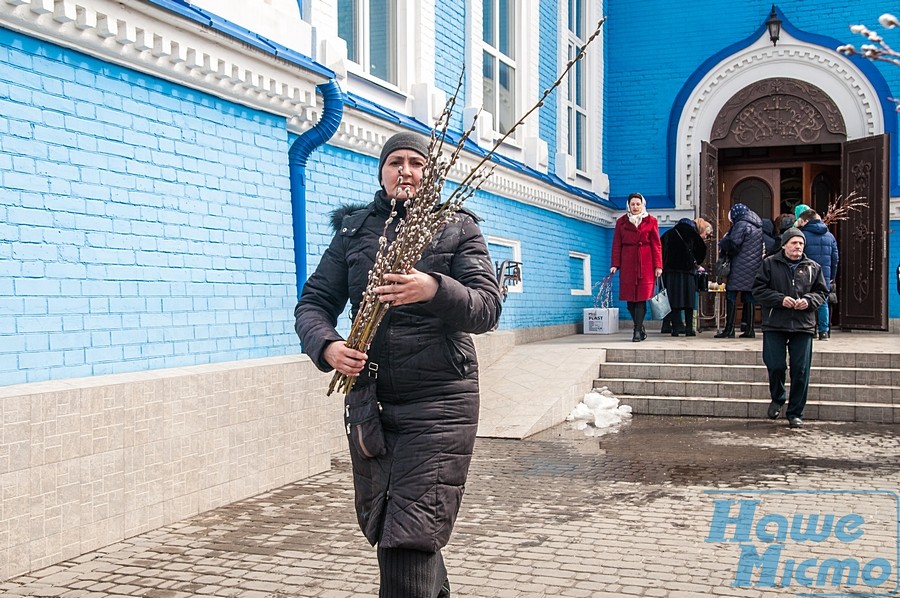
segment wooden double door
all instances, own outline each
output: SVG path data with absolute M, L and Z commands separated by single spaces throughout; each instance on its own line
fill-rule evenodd
M 841 143 L 839 153 L 819 159 L 799 159 L 795 156 L 778 156 L 777 150 L 769 160 L 752 158 L 719 160 L 719 149 L 704 142 L 700 170 L 706 177 L 701 183 L 700 215 L 716 224 L 716 238 L 721 238 L 730 227 L 727 215 L 733 204 L 743 203 L 763 218 L 778 222 L 780 214 L 793 213 L 795 205 L 808 205 L 824 216 L 837 199 L 854 193 L 865 201 L 865 207 L 849 212 L 846 219 L 830 224 L 829 229 L 837 238 L 840 257 L 837 280 L 839 302 L 832 318 L 832 325 L 844 329 L 888 330 L 887 303 L 889 282 L 887 256 L 888 204 L 888 135 L 874 137 Z M 717 244 L 711 239 L 707 267 L 718 257 Z

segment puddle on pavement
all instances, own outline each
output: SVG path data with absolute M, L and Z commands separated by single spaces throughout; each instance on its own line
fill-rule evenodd
M 810 422 L 802 430 L 789 430 L 784 421 L 686 417 L 637 416 L 618 427 L 618 431 L 593 438 L 565 423 L 521 441 L 505 441 L 480 439 L 478 443 L 501 442 L 521 442 L 518 461 L 524 475 L 543 476 L 577 476 L 598 481 L 618 481 L 657 484 L 739 487 L 755 486 L 762 482 L 776 482 L 802 469 L 841 470 L 849 476 L 894 472 L 900 459 L 900 432 L 894 425 L 832 422 Z M 476 447 L 476 453 L 484 452 L 485 446 Z

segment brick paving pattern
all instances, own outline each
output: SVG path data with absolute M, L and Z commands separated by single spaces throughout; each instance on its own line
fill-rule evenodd
M 899 491 L 900 433 L 894 425 L 812 422 L 800 431 L 788 430 L 783 421 L 645 417 L 626 423 L 619 432 L 594 438 L 561 425 L 524 441 L 479 438 L 462 514 L 445 553 L 454 595 L 484 598 L 648 596 L 676 598 L 710 596 L 783 596 L 824 593 L 854 595 L 895 593 L 898 573 L 896 495 L 865 491 Z M 0 596 L 125 597 L 177 598 L 199 596 L 255 598 L 298 597 L 335 598 L 377 595 L 377 569 L 373 551 L 363 539 L 354 520 L 348 458 L 338 455 L 331 471 L 133 538 L 0 585 Z M 821 514 L 857 514 L 865 520 L 859 539 L 795 542 L 792 536 L 778 543 L 785 550 L 772 588 L 760 584 L 764 571 L 756 570 L 751 587 L 734 587 L 741 550 L 736 542 L 710 541 L 715 498 L 761 500 L 759 515 Z M 802 579 L 817 579 L 816 569 L 785 576 L 786 561 L 810 558 L 857 558 L 864 569 L 851 584 L 805 586 Z M 753 539 L 759 554 L 772 545 Z M 881 578 L 884 562 L 891 568 L 887 580 Z M 818 491 L 804 494 L 777 493 L 803 490 Z M 778 531 L 775 525 L 754 532 Z M 725 535 L 737 533 L 733 524 Z

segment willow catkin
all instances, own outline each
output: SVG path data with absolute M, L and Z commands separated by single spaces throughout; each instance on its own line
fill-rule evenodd
M 464 202 L 475 194 L 493 173 L 493 166 L 486 168 L 496 151 L 560 84 L 574 64 L 583 59 L 588 47 L 598 36 L 607 17 L 603 17 L 575 57 L 568 61 L 556 81 L 544 91 L 536 103 L 524 113 L 462 179 L 459 185 L 450 192 L 447 200 L 442 201 L 443 185 L 456 164 L 477 124 L 478 114 L 454 145 L 447 138 L 448 128 L 463 84 L 465 69 L 461 71 L 455 91 L 448 99 L 432 130 L 423 174 L 416 196 L 405 201 L 406 215 L 397 226 L 396 237 L 392 242 L 388 242 L 388 228 L 397 214 L 395 200 L 392 200 L 391 212 L 378 243 L 378 251 L 358 310 L 355 316 L 346 342 L 347 346 L 365 352 L 369 347 L 380 323 L 391 306 L 380 302 L 374 288 L 385 285 L 384 274 L 394 272 L 408 272 L 421 258 L 423 253 L 433 239 L 461 208 Z M 346 394 L 352 390 L 356 377 L 335 372 L 328 390 L 329 395 L 337 388 Z M 446 157 L 445 145 L 452 148 Z

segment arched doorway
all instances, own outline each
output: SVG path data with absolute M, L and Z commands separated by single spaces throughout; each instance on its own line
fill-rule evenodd
M 886 264 L 887 196 L 887 135 L 881 135 L 848 143 L 846 128 L 840 111 L 832 99 L 815 85 L 790 78 L 770 78 L 747 85 L 725 103 L 716 118 L 708 140 L 703 146 L 700 214 L 717 222 L 719 238 L 729 228 L 728 211 L 736 203 L 745 203 L 761 217 L 777 221 L 780 214 L 789 213 L 801 202 L 824 215 L 839 195 L 847 196 L 852 190 L 866 198 L 869 207 L 849 214 L 848 220 L 832 224 L 831 229 L 838 239 L 842 263 L 838 273 L 839 305 L 832 324 L 844 328 L 887 330 L 887 278 L 881 265 Z

